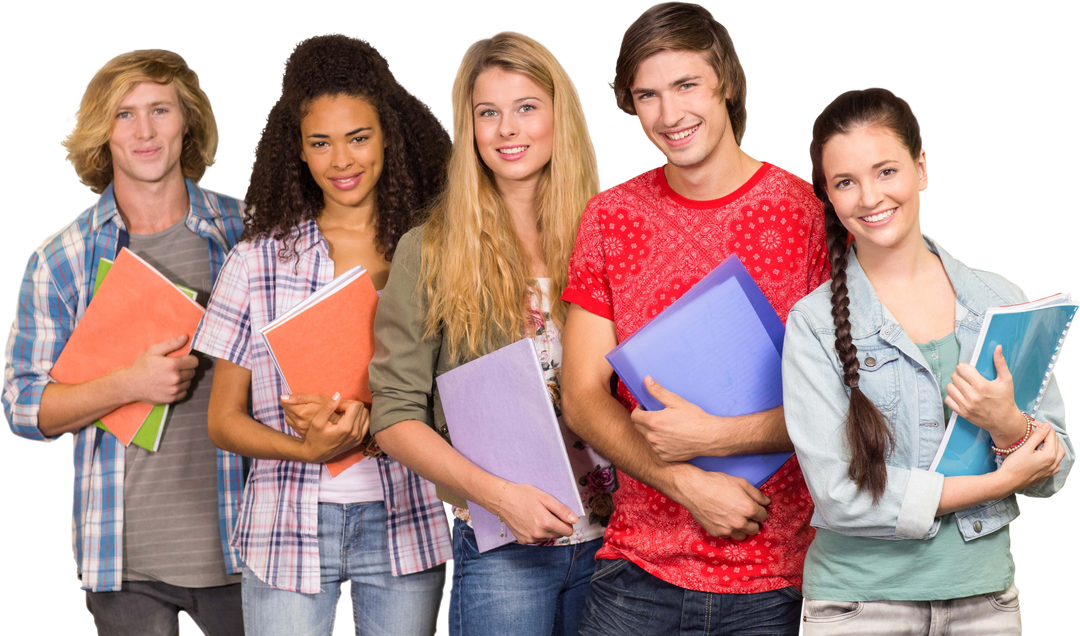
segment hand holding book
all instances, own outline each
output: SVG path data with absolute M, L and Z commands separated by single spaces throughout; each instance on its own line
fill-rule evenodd
M 280 403 L 285 413 L 286 422 L 301 438 L 305 438 L 313 420 L 332 398 L 320 393 L 295 393 L 281 397 Z M 362 453 L 368 457 L 379 457 L 384 455 L 370 433 L 366 433 L 359 446 Z M 350 405 L 358 402 L 352 400 L 342 399 L 329 417 L 329 423 L 337 424 Z M 359 403 L 366 408 L 366 405 Z
M 302 439 L 302 454 L 307 462 L 314 463 L 324 462 L 361 444 L 368 435 L 369 419 L 369 411 L 363 403 L 352 400 L 343 400 L 339 392 L 330 398 L 317 394 L 321 398 L 325 398 L 314 411 L 315 402 L 304 402 L 293 405 L 282 404 L 286 411 L 286 418 L 290 426 Z
M 660 460 L 667 462 L 683 462 L 702 455 L 725 455 L 714 450 L 717 445 L 717 425 L 705 422 L 709 418 L 715 418 L 696 405 L 662 386 L 650 376 L 645 376 L 644 383 L 646 390 L 664 407 L 660 410 L 650 411 L 638 406 L 631 412 L 631 420 L 635 427 L 650 445 Z
M 990 433 L 995 445 L 1004 449 L 1021 438 L 1027 429 L 1027 420 L 1015 403 L 1013 379 L 1002 351 L 1002 346 L 998 345 L 994 350 L 993 360 L 998 376 L 992 380 L 986 380 L 972 364 L 960 363 L 951 377 L 952 382 L 948 385 L 945 403 L 953 412 Z

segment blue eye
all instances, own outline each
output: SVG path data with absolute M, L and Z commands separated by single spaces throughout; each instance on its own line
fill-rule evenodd
M 123 111 L 119 113 L 115 116 L 119 119 L 126 119 L 131 117 L 132 115 L 133 114 L 127 111 Z
M 519 110 L 523 112 L 528 112 L 536 109 L 537 107 L 535 105 L 531 104 L 523 104 Z
M 479 117 L 488 117 L 493 116 L 497 113 L 492 109 L 487 109 L 480 111 L 478 114 Z

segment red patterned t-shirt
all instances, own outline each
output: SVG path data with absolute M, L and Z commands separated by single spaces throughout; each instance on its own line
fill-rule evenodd
M 741 188 L 719 200 L 694 202 L 672 191 L 661 167 L 594 196 L 583 214 L 570 264 L 570 282 L 561 298 L 616 323 L 618 341 L 624 340 L 672 303 L 731 254 L 737 254 L 783 321 L 798 300 L 829 278 L 822 207 L 808 183 L 781 169 L 765 163 Z M 754 593 L 801 585 L 804 556 L 815 534 L 809 524 L 813 507 L 797 459 L 793 456 L 760 490 L 770 498 L 769 515 L 758 534 L 740 542 L 709 536 L 684 507 L 619 470 L 615 506 L 597 558 L 626 558 L 662 580 L 687 589 L 724 593 Z M 629 410 L 637 403 L 620 381 L 617 396 Z

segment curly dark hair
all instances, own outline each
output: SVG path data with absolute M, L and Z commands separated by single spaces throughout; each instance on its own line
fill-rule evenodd
M 272 109 L 256 150 L 256 159 L 245 200 L 249 213 L 245 220 L 244 239 L 271 238 L 285 241 L 279 257 L 288 261 L 295 253 L 293 229 L 305 220 L 318 218 L 324 206 L 324 195 L 300 157 L 300 123 L 312 101 L 324 96 L 348 95 L 361 98 L 373 107 L 379 118 L 386 144 L 383 171 L 377 184 L 378 208 L 375 228 L 378 243 L 387 260 L 391 260 L 399 238 L 420 221 L 429 204 L 442 188 L 452 140 L 431 111 L 397 82 L 384 59 L 369 43 L 341 35 L 328 35 L 308 39 L 298 44 L 286 64 L 280 99 Z

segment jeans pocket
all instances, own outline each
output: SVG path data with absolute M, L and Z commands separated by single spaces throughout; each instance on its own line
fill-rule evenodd
M 799 601 L 803 600 L 803 596 L 800 590 L 793 586 L 786 586 L 788 587 L 781 588 L 775 591 L 786 596 L 794 600 Z
M 999 611 L 1006 612 L 1015 612 L 1019 611 L 1019 601 L 1018 590 L 1014 584 L 1010 584 L 1010 586 L 1004 590 L 997 592 L 986 594 L 985 597 L 993 608 Z
M 860 614 L 863 608 L 863 602 L 849 602 L 825 600 L 808 600 L 804 602 L 803 614 L 803 622 L 814 623 L 834 623 L 850 619 Z
M 591 578 L 591 582 L 595 582 L 607 577 L 619 571 L 628 565 L 630 562 L 625 559 L 615 559 L 611 560 L 603 560 L 607 562 L 602 566 L 598 566 L 595 570 Z

